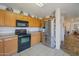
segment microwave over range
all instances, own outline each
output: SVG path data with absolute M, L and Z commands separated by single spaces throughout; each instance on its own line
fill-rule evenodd
M 16 27 L 29 27 L 29 22 L 28 21 L 16 20 Z

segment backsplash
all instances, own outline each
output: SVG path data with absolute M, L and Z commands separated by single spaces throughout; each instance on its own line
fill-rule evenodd
M 11 27 L 0 27 L 0 35 L 6 34 L 10 34 L 10 33 L 14 34 L 15 32 L 15 28 Z
M 0 27 L 0 35 L 5 34 L 11 34 L 9 33 L 15 34 L 15 30 L 18 29 L 26 29 L 28 33 L 29 32 L 31 32 L 29 33 L 34 32 L 42 31 L 42 28 L 32 27 L 27 27 L 29 28 L 25 27 Z

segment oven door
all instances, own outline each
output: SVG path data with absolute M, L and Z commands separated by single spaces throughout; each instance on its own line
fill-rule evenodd
M 30 47 L 30 36 L 26 35 L 20 35 L 18 38 L 18 52 L 22 51 Z

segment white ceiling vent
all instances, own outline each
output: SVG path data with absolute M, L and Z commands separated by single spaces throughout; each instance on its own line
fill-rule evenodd
M 42 7 L 45 5 L 42 3 L 35 3 L 37 6 Z

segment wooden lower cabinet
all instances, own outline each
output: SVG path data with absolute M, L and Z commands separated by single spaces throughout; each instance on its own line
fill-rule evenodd
M 4 55 L 3 50 L 3 40 L 0 40 L 0 56 L 3 56 Z
M 40 43 L 41 37 L 41 33 L 39 32 L 33 32 L 35 33 L 31 33 L 31 46 L 33 46 Z
M 0 55 L 9 56 L 17 53 L 18 43 L 18 37 L 17 36 L 15 37 L 11 37 L 4 39 L 1 41 L 3 43 L 0 43 Z
M 11 37 L 13 38 L 9 38 L 4 41 L 4 53 L 5 51 L 4 55 L 12 55 L 16 53 L 17 51 L 18 45 L 17 47 L 18 43 L 17 45 L 18 41 L 16 40 L 19 38 L 15 37 Z

